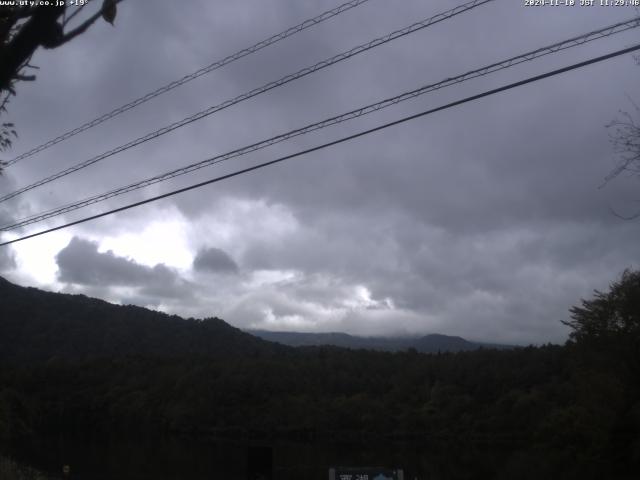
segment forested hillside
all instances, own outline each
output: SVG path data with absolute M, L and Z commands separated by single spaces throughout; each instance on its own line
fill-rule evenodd
M 2 332 L 15 332 L 16 324 L 40 337 L 31 345 L 48 346 L 50 353 L 27 365 L 5 361 L 0 367 L 0 436 L 4 442 L 25 441 L 44 432 L 99 432 L 130 435 L 133 431 L 256 438 L 283 437 L 302 439 L 330 438 L 335 439 L 399 438 L 450 446 L 490 445 L 514 455 L 513 475 L 523 478 L 634 478 L 631 472 L 640 466 L 640 273 L 628 272 L 605 293 L 599 293 L 571 311 L 572 336 L 566 345 L 437 354 L 398 352 L 353 351 L 334 347 L 310 347 L 276 350 L 219 322 L 186 321 L 187 330 L 204 335 L 208 331 L 214 349 L 206 349 L 204 340 L 178 334 L 182 320 L 136 309 L 117 307 L 82 297 L 50 294 L 3 284 Z M 92 312 L 84 320 L 95 324 L 106 340 L 113 324 L 116 338 L 132 342 L 118 351 L 103 346 L 99 357 L 82 353 L 51 355 L 53 347 L 87 349 L 86 342 L 97 342 L 92 329 L 69 330 L 74 310 Z M 136 351 L 135 345 L 167 345 L 196 345 L 191 352 L 162 357 L 158 347 Z M 53 327 L 44 327 L 46 312 L 54 312 L 74 340 L 65 342 Z M 2 335 L 2 358 L 15 360 L 23 354 Z M 138 312 L 142 321 L 132 313 L 108 319 L 98 312 Z M 145 340 L 145 327 L 156 328 L 151 340 Z M 215 343 L 228 335 L 232 346 Z
M 193 354 L 218 357 L 275 353 L 285 348 L 261 340 L 237 329 L 216 317 L 202 320 L 186 319 L 130 305 L 121 306 L 81 295 L 58 294 L 15 285 L 0 277 L 0 360 L 26 362 L 53 360 L 81 360 L 93 358 L 140 355 L 173 357 Z

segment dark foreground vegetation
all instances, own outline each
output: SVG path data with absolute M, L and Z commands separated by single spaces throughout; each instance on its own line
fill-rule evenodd
M 570 311 L 571 338 L 565 345 L 424 355 L 413 351 L 391 353 L 324 347 L 294 349 L 268 343 L 236 330 L 219 320 L 187 321 L 133 307 L 120 307 L 84 297 L 55 294 L 19 287 L 0 279 L 0 443 L 13 444 L 51 433 L 101 434 L 176 433 L 254 438 L 286 437 L 307 440 L 326 438 L 352 440 L 396 438 L 459 448 L 477 444 L 510 452 L 517 478 L 633 478 L 640 469 L 640 272 L 626 272 L 606 293 L 598 293 Z
M 0 456 L 0 479 L 5 480 L 48 480 L 47 476 L 35 469 L 21 465 L 8 458 Z

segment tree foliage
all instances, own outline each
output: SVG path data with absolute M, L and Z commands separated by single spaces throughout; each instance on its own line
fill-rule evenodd
M 629 97 L 632 107 L 631 111 L 621 110 L 618 117 L 608 124 L 607 127 L 610 131 L 610 140 L 613 146 L 614 151 L 618 156 L 618 164 L 605 178 L 605 184 L 613 179 L 626 172 L 632 176 L 640 177 L 640 106 Z M 619 217 L 628 220 L 635 219 L 640 217 L 640 212 L 625 216 L 614 211 L 613 213 Z M 640 56 L 635 56 L 636 62 L 640 66 Z
M 569 337 L 578 342 L 589 342 L 604 340 L 638 339 L 640 335 L 640 271 L 625 270 L 620 279 L 612 284 L 608 292 L 594 291 L 594 299 L 582 300 L 581 306 L 575 306 L 570 310 L 571 320 L 564 323 L 573 329 Z
M 635 176 L 640 175 L 640 106 L 631 100 L 633 108 L 632 112 L 626 111 L 620 111 L 619 117 L 612 121 L 607 126 L 610 130 L 610 140 L 613 146 L 615 152 L 619 158 L 618 166 L 607 176 L 605 180 L 609 181 L 625 172 Z
M 23 81 L 32 81 L 36 78 L 32 71 L 36 68 L 29 63 L 37 48 L 55 49 L 67 43 L 85 32 L 100 18 L 112 24 L 116 15 L 116 6 L 121 0 L 103 0 L 98 9 L 91 15 L 79 23 L 76 21 L 80 14 L 87 6 L 98 4 L 93 1 L 84 0 L 69 14 L 70 7 L 64 2 L 29 2 L 17 2 L 11 5 L 0 4 L 0 115 L 5 114 L 10 97 L 16 95 L 16 83 Z M 0 125 L 0 152 L 11 146 L 12 139 L 16 134 L 13 123 L 5 122 Z

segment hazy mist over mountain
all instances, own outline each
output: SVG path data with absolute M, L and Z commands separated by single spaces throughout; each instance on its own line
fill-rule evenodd
M 294 347 L 303 346 L 316 346 L 327 345 L 355 349 L 367 349 L 385 351 L 405 351 L 411 349 L 424 353 L 453 352 L 475 350 L 479 348 L 511 348 L 506 346 L 473 342 L 460 337 L 437 334 L 431 334 L 423 336 L 388 337 L 360 337 L 337 332 L 321 333 L 282 332 L 259 330 L 247 330 L 247 332 L 266 340 Z

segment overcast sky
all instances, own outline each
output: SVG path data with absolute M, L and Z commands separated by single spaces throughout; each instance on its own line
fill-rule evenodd
M 596 289 L 604 289 L 625 269 L 640 262 L 640 221 L 619 220 L 610 209 L 626 214 L 640 209 L 640 183 L 624 175 L 599 190 L 598 186 L 617 163 L 605 125 L 640 98 L 640 66 L 628 55 L 448 110 L 262 170 L 86 224 L 0 248 L 0 274 L 19 284 L 98 297 L 113 302 L 139 305 L 189 317 L 220 317 L 237 327 L 305 331 L 341 331 L 363 335 L 444 333 L 482 341 L 513 343 L 564 342 L 569 308 Z M 637 15 L 633 7 L 526 7 L 519 0 L 497 0 L 245 102 L 0 205 L 0 216 L 5 223 L 258 141 L 288 130 Z M 145 93 L 339 4 L 339 0 L 286 0 L 198 1 L 124 0 L 113 27 L 101 21 L 79 39 L 54 51 L 39 51 L 31 62 L 39 67 L 37 82 L 21 83 L 6 118 L 16 124 L 20 136 L 5 157 L 10 158 Z M 372 0 L 333 19 L 203 77 L 7 169 L 0 181 L 0 194 L 8 192 L 175 121 L 367 41 L 456 6 L 458 1 Z M 637 29 L 430 94 L 389 109 L 154 186 L 2 237 L 7 240 L 239 169 L 539 73 L 635 44 L 640 37 Z

